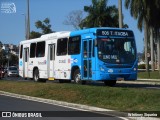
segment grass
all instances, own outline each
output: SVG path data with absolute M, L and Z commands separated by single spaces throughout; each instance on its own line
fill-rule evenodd
M 26 82 L 22 82 L 10 81 L 0 80 L 0 90 L 15 93 L 20 94 L 37 97 L 49 99 L 51 99 L 63 101 L 88 105 L 104 108 L 122 111 L 159 111 L 160 109 L 160 90 L 147 89 L 137 88 L 128 88 L 114 87 L 98 86 L 88 85 L 82 86 L 84 85 L 70 84 L 50 83 L 42 83 Z
M 160 75 L 159 71 L 150 71 L 149 73 L 147 72 L 138 72 L 138 78 L 151 79 L 160 79 Z

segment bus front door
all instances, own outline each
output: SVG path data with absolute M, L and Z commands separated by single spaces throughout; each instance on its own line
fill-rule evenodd
M 49 44 L 48 49 L 48 68 L 47 66 L 48 70 L 48 80 L 54 80 L 54 67 L 55 53 L 55 44 Z
M 24 65 L 23 66 L 23 77 L 26 78 L 28 77 L 28 68 L 29 54 L 29 48 L 24 48 L 24 52 L 23 56 L 24 54 L 23 59 L 24 57 L 23 61 Z
M 83 62 L 82 75 L 82 79 L 85 80 L 91 80 L 92 78 L 92 63 L 91 59 L 92 55 L 92 40 L 88 39 L 86 40 L 84 40 L 83 43 Z

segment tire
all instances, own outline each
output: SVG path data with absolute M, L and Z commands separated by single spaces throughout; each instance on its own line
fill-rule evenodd
M 33 80 L 36 82 L 39 82 L 39 73 L 38 69 L 35 69 L 34 72 L 33 76 Z
M 104 82 L 105 86 L 108 86 L 112 87 L 116 85 L 116 80 L 107 80 L 105 81 Z
M 78 84 L 82 84 L 82 85 L 86 84 L 86 81 L 82 81 L 81 78 L 80 72 L 79 69 L 76 69 L 74 73 L 74 78 L 73 76 L 74 82 L 74 83 Z

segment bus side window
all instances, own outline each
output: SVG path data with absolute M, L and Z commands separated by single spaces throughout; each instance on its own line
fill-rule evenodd
M 22 58 L 23 49 L 23 45 L 21 45 L 20 48 L 20 58 Z
M 68 49 L 68 53 L 69 55 L 80 54 L 81 41 L 81 37 L 79 36 L 73 36 L 75 37 L 71 37 L 69 38 Z
M 36 57 L 44 57 L 45 55 L 45 41 L 41 42 L 37 42 L 36 53 Z
M 36 43 L 31 43 L 30 48 L 30 58 L 34 58 L 36 54 Z
M 66 55 L 67 53 L 67 46 L 68 38 L 61 38 L 63 39 L 58 39 L 57 46 L 57 56 Z

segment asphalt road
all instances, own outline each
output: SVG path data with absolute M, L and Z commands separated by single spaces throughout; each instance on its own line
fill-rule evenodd
M 2 118 L 1 116 L 3 116 L 3 117 L 11 115 L 12 118 L 9 119 L 13 120 L 13 119 L 17 120 L 22 119 L 21 115 L 22 117 L 27 116 L 27 117 L 23 119 L 27 119 L 31 120 L 33 119 L 44 120 L 123 120 L 120 118 L 116 117 L 112 117 L 108 115 L 105 115 L 97 113 L 83 111 L 69 108 L 43 103 L 32 101 L 26 100 L 0 95 L 0 115 L 0 120 L 6 119 L 7 118 Z M 39 118 L 27 118 L 32 115 L 33 115 L 34 114 Z M 16 117 L 19 116 L 21 117 Z

